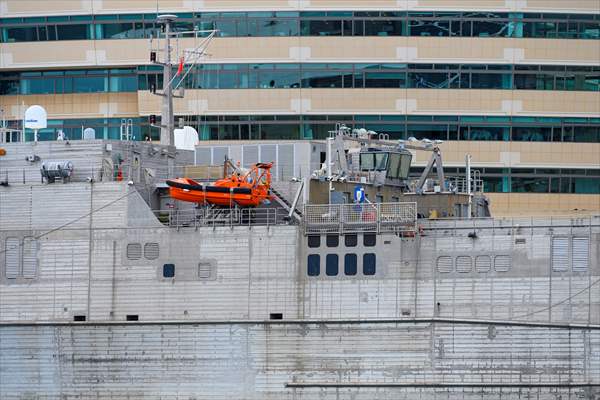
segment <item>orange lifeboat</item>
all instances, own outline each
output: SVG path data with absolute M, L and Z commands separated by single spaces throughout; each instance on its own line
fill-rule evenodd
M 189 178 L 168 179 L 166 182 L 169 187 L 170 196 L 175 199 L 183 201 L 201 204 L 207 204 L 227 207 L 231 207 L 236 205 L 240 207 L 256 207 L 270 199 L 271 171 L 272 163 L 259 163 L 254 165 L 247 171 L 237 169 L 229 176 L 207 185 L 201 183 Z

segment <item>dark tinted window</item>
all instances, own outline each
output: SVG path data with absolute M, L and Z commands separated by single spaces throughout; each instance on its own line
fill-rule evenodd
M 320 236 L 314 235 L 310 236 L 308 236 L 308 247 L 312 248 L 316 248 L 320 247 Z
M 339 262 L 338 255 L 336 254 L 328 254 L 326 257 L 326 275 L 329 276 L 337 276 L 338 274 L 338 266 Z
M 320 256 L 316 254 L 312 254 L 308 256 L 307 270 L 308 276 L 318 276 L 320 273 Z
M 374 234 L 364 234 L 363 239 L 363 245 L 369 247 L 375 246 L 376 244 L 376 235 Z
M 80 25 L 58 25 L 57 30 L 58 40 L 83 40 L 90 39 L 88 32 L 88 25 L 78 24 Z
M 357 274 L 357 255 L 355 254 L 346 254 L 344 258 L 344 271 L 345 275 L 353 276 Z
M 373 253 L 367 253 L 363 255 L 363 275 L 368 276 L 375 275 L 376 271 L 376 255 Z
M 355 247 L 357 244 L 357 235 L 355 234 L 351 235 L 345 235 L 345 246 L 348 247 Z
M 163 277 L 168 278 L 173 278 L 175 275 L 175 265 L 173 264 L 164 264 L 163 267 Z
M 339 235 L 327 235 L 326 240 L 327 247 L 338 247 L 339 243 Z

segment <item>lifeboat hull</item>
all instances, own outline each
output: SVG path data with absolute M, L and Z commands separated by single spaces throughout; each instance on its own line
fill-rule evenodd
M 243 187 L 231 187 L 211 185 L 203 185 L 191 179 L 183 178 L 168 180 L 166 182 L 169 187 L 170 196 L 175 199 L 188 202 L 192 202 L 200 204 L 209 204 L 227 207 L 235 205 L 242 207 L 256 207 L 266 200 L 266 196 L 254 193 L 251 188 Z

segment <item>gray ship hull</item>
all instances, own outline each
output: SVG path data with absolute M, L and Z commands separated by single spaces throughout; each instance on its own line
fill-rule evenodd
M 349 246 L 343 234 L 330 242 L 321 234 L 318 246 L 310 245 L 306 225 L 188 226 L 166 227 L 156 219 L 136 189 L 123 182 L 8 187 L 0 191 L 0 364 L 1 399 L 284 399 L 460 399 L 491 398 L 514 399 L 593 399 L 600 396 L 600 219 L 443 221 L 423 223 L 422 232 L 411 238 L 391 231 L 375 234 L 375 242 L 356 232 L 356 243 Z M 343 261 L 334 275 L 324 263 L 330 254 L 342 260 L 354 253 L 358 261 L 356 274 L 345 273 Z M 319 256 L 321 270 L 314 277 L 308 274 L 308 256 Z M 365 254 L 377 255 L 374 271 L 364 271 Z M 174 276 L 165 276 L 165 264 L 173 265 Z M 10 251 L 15 242 L 20 251 Z

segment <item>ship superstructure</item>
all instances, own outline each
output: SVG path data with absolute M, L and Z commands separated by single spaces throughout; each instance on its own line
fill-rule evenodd
M 254 208 L 183 204 L 169 197 L 166 180 L 197 175 L 196 153 L 171 146 L 172 121 L 162 122 L 163 143 L 97 140 L 7 143 L 0 161 L 0 393 L 2 399 L 385 399 L 594 399 L 600 396 L 600 216 L 505 219 L 479 215 L 485 207 L 472 206 L 477 192 L 468 173 L 466 191 L 445 181 L 438 149 L 431 148 L 439 179 L 430 181 L 424 173 L 413 187 L 406 180 L 411 146 L 359 134 L 350 139 L 361 146 L 347 148 L 340 131 L 330 138 L 325 170 L 295 181 L 286 194 L 274 181 L 271 188 L 272 204 Z M 361 185 L 354 200 L 331 194 L 348 192 Z M 169 94 L 162 118 L 172 115 Z M 194 177 L 199 182 L 213 182 L 209 168 L 205 179 Z
M 161 167 L 169 156 L 182 166 L 191 155 L 154 144 L 98 141 L 7 143 L 1 174 L 6 184 L 0 188 L 0 306 L 0 354 L 2 399 L 90 396 L 94 398 L 232 398 L 482 398 L 593 398 L 597 396 L 600 363 L 599 218 L 453 219 L 418 219 L 416 203 L 304 205 L 299 223 L 285 219 L 288 210 L 262 207 L 245 216 L 242 209 L 225 214 L 205 210 L 162 207 L 154 213 L 149 201 L 166 176 L 178 174 Z M 74 167 L 70 182 L 41 183 L 39 164 L 48 159 L 72 159 Z M 25 161 L 25 155 L 38 154 L 38 162 Z

